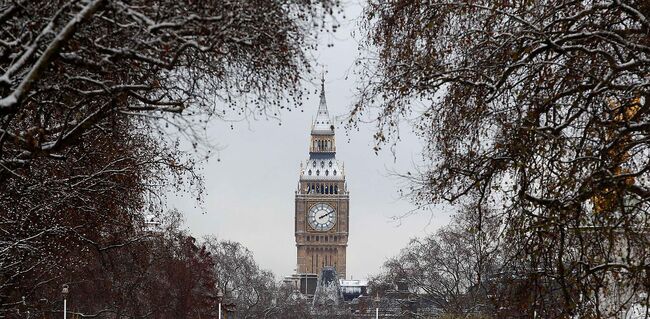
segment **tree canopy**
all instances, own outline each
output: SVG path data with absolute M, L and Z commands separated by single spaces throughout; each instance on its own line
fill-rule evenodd
M 650 96 L 650 6 L 647 1 L 389 1 L 369 1 L 362 24 L 367 38 L 365 45 L 368 58 L 361 61 L 366 83 L 361 88 L 359 102 L 352 112 L 351 126 L 361 119 L 375 119 L 378 126 L 376 136 L 378 148 L 395 141 L 401 120 L 412 121 L 414 129 L 427 143 L 423 156 L 427 164 L 419 168 L 419 174 L 404 175 L 412 180 L 411 196 L 416 203 L 423 205 L 444 201 L 473 204 L 478 218 L 487 210 L 497 211 L 503 231 L 501 239 L 516 255 L 516 270 L 544 285 L 551 281 L 561 297 L 560 316 L 617 316 L 640 303 L 647 304 L 650 287 L 645 279 L 650 268 L 648 233 L 650 222 L 648 211 L 650 157 L 648 100 Z M 530 311 L 539 313 L 544 308 L 541 302 L 533 301 Z
M 167 187 L 200 195 L 201 180 L 193 161 L 180 152 L 176 138 L 166 138 L 174 129 L 194 143 L 200 142 L 199 133 L 209 120 L 238 120 L 250 115 L 275 116 L 283 107 L 300 105 L 300 80 L 311 68 L 306 51 L 315 44 L 315 35 L 333 13 L 337 1 L 234 1 L 62 0 L 52 1 L 18 0 L 0 2 L 0 211 L 0 316 L 50 313 L 59 309 L 61 283 L 70 283 L 75 298 L 91 298 L 77 310 L 80 314 L 110 317 L 123 317 L 192 318 L 212 316 L 214 300 L 204 289 L 215 290 L 214 277 L 207 271 L 214 262 L 191 237 L 179 230 L 168 231 L 166 240 L 142 230 L 146 216 L 164 218 L 164 194 Z M 142 295 L 149 289 L 156 290 L 149 300 Z M 188 303 L 198 307 L 195 313 L 188 313 Z M 160 304 L 172 299 L 180 304 Z

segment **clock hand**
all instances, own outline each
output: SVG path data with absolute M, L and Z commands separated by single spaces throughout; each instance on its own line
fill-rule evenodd
M 331 214 L 333 212 L 331 211 L 329 212 L 324 214 L 320 216 L 319 215 L 319 219 L 320 219 L 326 216 Z

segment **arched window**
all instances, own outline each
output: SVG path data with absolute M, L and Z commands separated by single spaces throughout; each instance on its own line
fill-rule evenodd
M 319 176 L 320 175 L 320 171 L 318 168 L 316 171 L 316 176 Z
M 315 167 L 316 167 L 316 161 L 313 161 L 312 166 Z
M 312 175 L 312 170 L 310 170 L 312 169 L 308 170 L 308 175 Z
M 324 194 L 324 187 L 321 183 L 320 188 L 321 186 L 321 194 Z
M 337 174 L 336 170 L 333 170 L 333 175 L 337 176 L 335 175 Z
M 329 167 L 332 167 L 333 164 L 332 161 L 329 161 Z
M 338 194 L 338 186 L 336 185 L 334 186 L 335 194 Z
M 321 168 L 323 168 L 325 166 L 324 161 L 320 161 L 322 162 L 319 164 L 321 164 Z
M 325 170 L 325 175 L 328 176 L 329 174 L 329 170 Z

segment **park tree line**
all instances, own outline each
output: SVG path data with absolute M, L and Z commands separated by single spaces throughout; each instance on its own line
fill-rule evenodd
M 396 142 L 406 121 L 425 142 L 422 165 L 402 176 L 412 182 L 406 192 L 419 207 L 444 202 L 460 207 L 458 221 L 430 236 L 412 241 L 399 256 L 387 263 L 385 276 L 406 275 L 416 291 L 437 300 L 446 312 L 457 315 L 476 313 L 497 317 L 600 318 L 649 317 L 650 229 L 649 197 L 650 141 L 650 2 L 640 1 L 369 1 L 362 20 L 367 58 L 359 61 L 363 82 L 350 121 L 351 127 L 364 120 L 376 120 L 376 150 Z M 514 293 L 492 293 L 504 286 Z M 479 291 L 484 298 L 471 297 Z
M 47 261 L 57 266 L 58 276 L 50 278 L 54 274 L 34 271 L 29 274 L 41 275 L 35 278 L 24 278 L 10 290 L 7 299 L 19 300 L 15 305 L 4 305 L 2 316 L 6 318 L 61 318 L 63 310 L 63 300 L 62 287 L 56 284 L 63 281 L 68 288 L 66 296 L 68 318 L 214 318 L 218 316 L 218 308 L 221 303 L 222 315 L 236 313 L 239 318 L 307 318 L 309 314 L 304 300 L 292 298 L 293 290 L 276 282 L 273 274 L 260 268 L 254 260 L 251 252 L 239 243 L 210 237 L 199 239 L 192 237 L 183 227 L 182 213 L 172 211 L 163 216 L 138 223 L 130 230 L 125 226 L 119 232 L 109 233 L 113 237 L 121 237 L 118 245 L 83 249 L 71 249 L 69 244 L 59 249 L 66 249 L 60 259 L 51 259 Z

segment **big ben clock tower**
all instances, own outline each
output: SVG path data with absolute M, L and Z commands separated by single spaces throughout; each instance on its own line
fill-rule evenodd
M 303 274 L 320 274 L 323 267 L 329 266 L 334 267 L 337 273 L 341 278 L 345 278 L 346 272 L 346 251 L 348 239 L 349 223 L 349 199 L 343 166 L 335 159 L 336 151 L 334 126 L 329 116 L 325 98 L 324 79 L 322 79 L 320 102 L 317 115 L 312 125 L 309 149 L 309 158 L 301 166 L 299 184 L 295 197 L 295 235 L 297 250 L 297 272 Z

